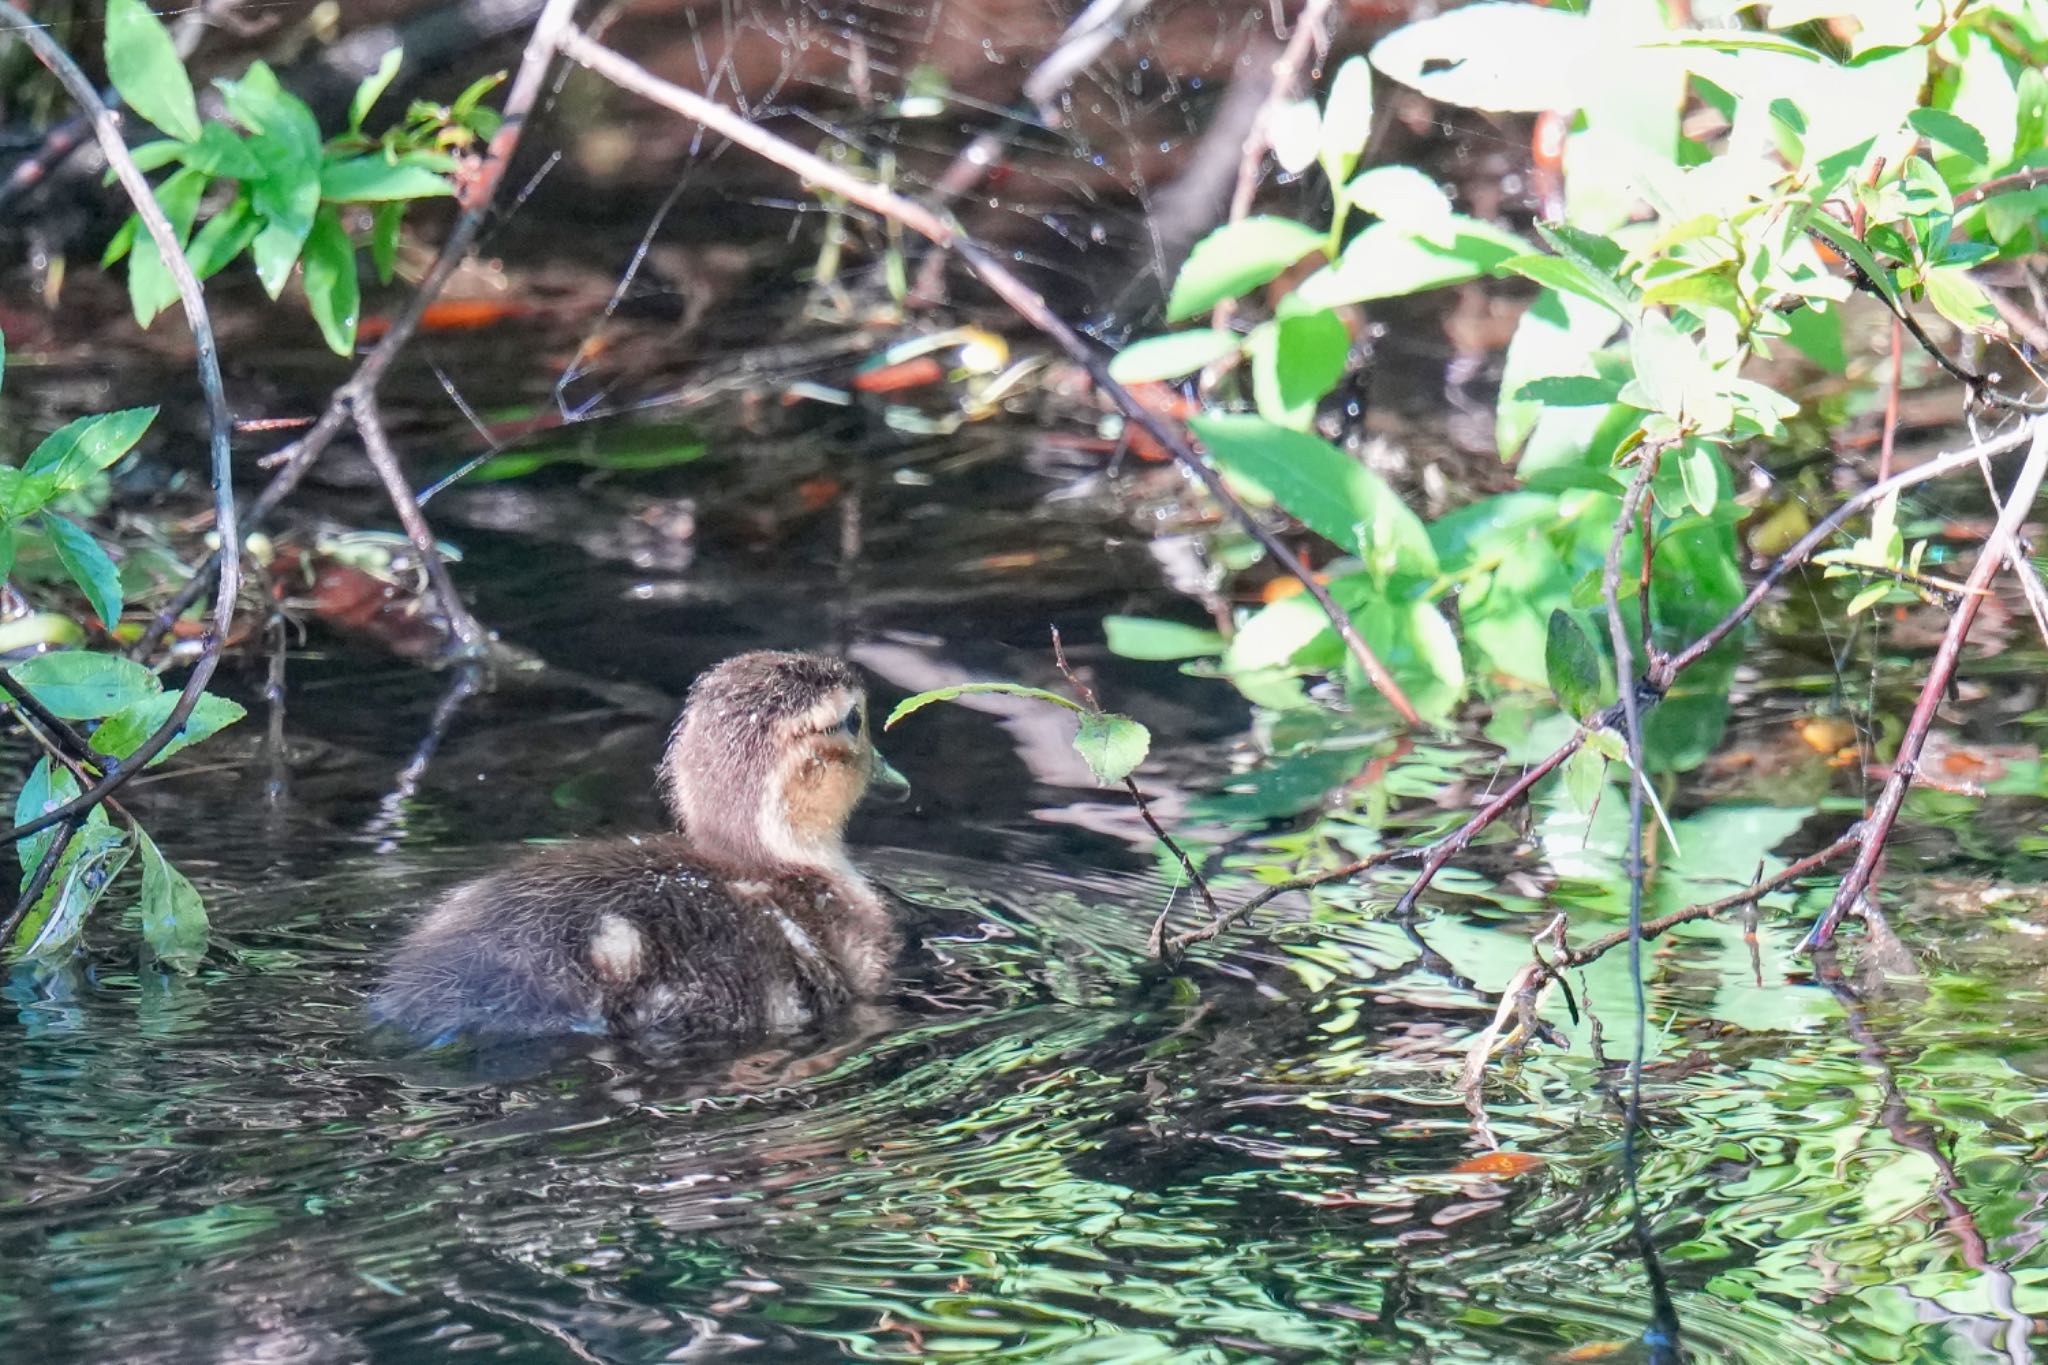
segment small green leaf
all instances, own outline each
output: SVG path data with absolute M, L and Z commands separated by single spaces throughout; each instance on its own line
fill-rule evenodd
M 1679 458 L 1683 487 L 1688 503 L 1701 516 L 1712 515 L 1718 496 L 1719 461 L 1711 447 L 1701 441 L 1688 441 Z
M 1546 676 L 1561 709 L 1582 720 L 1598 711 L 1601 704 L 1601 672 L 1599 656 L 1582 626 L 1564 610 L 1556 609 L 1550 614 L 1545 645 Z
M 1853 617 L 1883 601 L 1890 593 L 1892 586 L 1889 582 L 1880 582 L 1862 589 L 1850 600 L 1845 609 L 1845 614 Z
M 188 142 L 201 136 L 201 125 L 192 86 L 168 30 L 142 0 L 107 0 L 105 23 L 105 63 L 109 79 L 127 104 L 149 122 L 174 137 Z
M 179 287 L 153 237 L 145 233 L 137 240 L 128 258 L 128 283 L 132 312 L 139 326 L 147 328 L 158 314 L 179 298 Z M 175 173 L 153 191 L 181 249 L 188 239 L 208 180 L 204 173 L 188 168 Z
M 1907 117 L 1908 124 L 1915 132 L 1960 154 L 1979 165 L 1988 165 L 1990 154 L 1985 137 L 1976 127 L 1953 113 L 1938 109 L 1920 108 L 1912 111 Z
M 400 232 L 406 205 L 404 201 L 389 201 L 378 205 L 374 213 L 370 247 L 372 260 L 380 282 L 387 285 L 394 279 L 400 242 Z
M 15 935 L 12 954 L 14 961 L 47 960 L 67 952 L 75 945 L 90 911 L 102 898 L 132 853 L 126 833 L 112 826 L 97 809 L 73 837 L 47 890 Z
M 187 974 L 197 967 L 208 945 L 208 919 L 203 900 L 191 882 L 164 858 L 154 841 L 138 826 L 135 832 L 142 856 L 143 880 L 140 906 L 143 938 L 157 958 L 175 971 Z
M 355 260 L 355 248 L 335 209 L 322 206 L 304 248 L 303 281 L 309 307 L 330 349 L 342 357 L 353 354 L 360 309 L 360 285 Z
M 108 468 L 125 456 L 145 433 L 160 410 L 152 406 L 98 414 L 74 420 L 41 441 L 21 467 L 24 475 L 49 474 L 52 494 L 81 487 L 92 475 Z
M 110 239 L 101 257 L 100 264 L 102 269 L 109 269 L 129 254 L 141 227 L 140 217 L 132 212 Z
M 1341 64 L 1331 84 L 1321 119 L 1319 156 L 1331 185 L 1342 184 L 1358 162 L 1370 134 L 1374 113 L 1371 69 L 1365 57 L 1354 55 Z
M 1994 330 L 2000 326 L 2000 318 L 1988 297 L 1964 267 L 1944 265 L 1928 270 L 1924 278 L 1928 302 L 1945 318 L 1959 327 L 1972 331 Z
M 326 163 L 320 173 L 321 196 L 325 201 L 346 203 L 404 201 L 452 195 L 454 187 L 448 177 L 416 165 L 394 163 L 379 153 Z
M 1268 282 L 1326 243 L 1323 234 L 1302 224 L 1278 217 L 1252 216 L 1217 229 L 1196 245 L 1177 274 L 1167 312 L 1168 321 L 1180 321 L 1210 310 L 1217 304 Z
M 1345 186 L 1344 196 L 1355 207 L 1378 218 L 1423 231 L 1427 235 L 1434 235 L 1433 230 L 1449 230 L 1453 224 L 1454 214 L 1449 198 L 1433 179 L 1414 167 L 1403 165 L 1386 165 L 1361 172 Z
M 1605 725 L 1598 728 L 1586 730 L 1583 747 L 1608 761 L 1622 763 L 1625 767 L 1629 766 L 1626 741 L 1618 731 Z
M 1148 338 L 1134 343 L 1117 354 L 1109 364 L 1111 377 L 1126 384 L 1177 378 L 1194 372 L 1237 352 L 1243 341 L 1239 335 L 1226 329 L 1197 328 Z
M 1223 651 L 1225 643 L 1221 635 L 1214 630 L 1156 618 L 1114 615 L 1104 618 L 1106 641 L 1111 652 L 1126 658 L 1153 661 L 1166 661 L 1217 655 Z
M 45 512 L 40 521 L 63 567 L 84 593 L 105 627 L 111 632 L 119 620 L 124 598 L 118 570 L 89 531 L 64 518 Z
M 1270 421 L 1302 432 L 1311 429 L 1318 404 L 1344 375 L 1350 350 L 1350 334 L 1334 312 L 1326 309 L 1280 317 L 1256 327 L 1246 345 L 1251 361 L 1254 394 L 1260 413 Z
M 43 472 L 31 475 L 16 467 L 0 465 L 0 515 L 17 522 L 37 512 L 59 492 L 55 472 Z
M 4 581 L 12 569 L 16 554 L 16 538 L 14 526 L 11 522 L 0 520 L 0 581 Z
M 196 276 L 203 281 L 214 275 L 247 249 L 263 225 L 255 215 L 247 195 L 239 196 L 230 206 L 210 219 L 194 236 L 187 250 L 188 260 Z
M 93 734 L 94 745 L 102 752 L 116 759 L 127 757 L 168 720 L 180 696 L 175 692 L 166 692 L 128 705 L 105 720 Z M 247 715 L 240 704 L 211 693 L 202 693 L 189 717 L 168 745 L 149 761 L 152 767 L 187 747 L 201 741 Z
M 82 792 L 70 770 L 60 767 L 53 770 L 51 759 L 45 755 L 34 765 L 17 798 L 13 821 L 17 825 L 24 824 L 77 798 Z M 56 836 L 53 826 L 19 840 L 17 851 L 21 866 L 20 888 L 25 889 L 30 878 Z
M 187 168 L 204 172 L 210 176 L 248 182 L 262 176 L 263 168 L 246 139 L 224 123 L 209 121 L 196 141 L 182 144 L 182 160 Z
M 12 675 L 52 713 L 66 720 L 90 720 L 107 716 L 126 706 L 161 694 L 163 685 L 147 667 L 119 655 L 79 650 L 64 650 L 35 655 L 12 666 Z
M 1607 761 L 1590 747 L 1584 745 L 1566 758 L 1561 774 L 1561 780 L 1572 806 L 1580 812 L 1590 812 L 1598 801 L 1605 779 Z
M 369 111 L 388 88 L 403 63 L 403 47 L 393 47 L 384 54 L 377 69 L 360 83 L 351 100 L 348 117 L 350 130 L 359 132 Z
M 1563 375 L 1533 379 L 1520 386 L 1513 396 L 1520 401 L 1538 402 L 1553 407 L 1603 406 L 1614 402 L 1622 386 L 1615 381 L 1587 375 Z
M 1411 294 L 1466 281 L 1499 271 L 1507 260 L 1527 253 L 1528 243 L 1481 220 L 1454 214 L 1445 227 L 1424 232 L 1411 225 L 1384 220 L 1371 224 L 1353 238 L 1335 264 L 1311 275 L 1297 292 L 1301 303 L 1314 307 L 1327 307 Z
M 1087 764 L 1099 783 L 1110 785 L 1122 782 L 1143 762 L 1149 750 L 1150 732 L 1136 721 L 1119 714 L 1084 712 L 1072 745 Z
M 993 694 L 1011 695 L 1052 703 L 1077 712 L 1084 709 L 1077 703 L 1056 693 L 1020 684 L 997 682 L 983 682 L 952 685 L 916 694 L 898 703 L 884 722 L 884 731 L 894 727 L 899 721 L 933 703 L 953 700 L 964 695 Z

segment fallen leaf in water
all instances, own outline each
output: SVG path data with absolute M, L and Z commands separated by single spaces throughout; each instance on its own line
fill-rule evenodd
M 1844 749 L 1853 748 L 1857 739 L 1856 727 L 1852 721 L 1843 716 L 1809 716 L 1798 719 L 1795 724 L 1799 737 L 1815 752 L 1831 756 L 1837 755 Z
M 1546 1160 L 1537 1154 L 1512 1151 L 1494 1151 L 1461 1161 L 1450 1168 L 1453 1174 L 1482 1174 L 1509 1177 L 1530 1173 L 1543 1167 Z

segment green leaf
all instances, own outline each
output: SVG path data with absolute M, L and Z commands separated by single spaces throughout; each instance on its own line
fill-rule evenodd
M 1960 154 L 1980 166 L 1989 165 L 1990 153 L 1985 137 L 1976 127 L 1954 114 L 1943 110 L 1919 107 L 1907 115 L 1907 123 L 1915 132 Z
M 177 972 L 188 973 L 196 968 L 208 946 L 208 918 L 202 898 L 191 882 L 164 858 L 154 841 L 138 825 L 135 832 L 142 856 L 143 879 L 140 906 L 143 938 L 158 959 Z
M 1964 267 L 1944 265 L 1927 270 L 1924 280 L 1928 302 L 1949 321 L 1966 330 L 1979 331 L 1997 329 L 2001 320 L 1989 299 Z
M 1437 183 L 1421 171 L 1403 164 L 1375 167 L 1359 174 L 1345 186 L 1345 197 L 1355 207 L 1376 217 L 1415 229 L 1434 239 L 1448 235 L 1455 219 L 1450 200 Z
M 54 473 L 47 472 L 30 475 L 17 467 L 0 465 L 0 515 L 17 522 L 41 510 L 43 506 L 59 493 Z
M 307 239 L 304 251 L 303 281 L 309 307 L 330 349 L 344 357 L 353 353 L 360 310 L 360 285 L 355 260 L 355 248 L 335 209 L 323 206 Z
M 188 260 L 196 276 L 203 281 L 214 275 L 247 249 L 263 225 L 254 213 L 247 195 L 239 196 L 230 206 L 210 219 L 193 238 L 187 250 Z
M 68 952 L 76 943 L 91 910 L 101 900 L 132 853 L 126 833 L 112 826 L 98 810 L 76 832 L 49 886 L 15 935 L 12 954 L 15 961 L 47 960 Z
M 1716 504 L 1718 493 L 1719 461 L 1712 448 L 1703 441 L 1689 440 L 1679 455 L 1680 472 L 1686 497 L 1693 510 L 1703 517 L 1711 515 Z
M 884 731 L 894 727 L 899 721 L 933 703 L 953 700 L 964 695 L 993 694 L 1011 695 L 1052 703 L 1077 712 L 1085 710 L 1077 703 L 1056 693 L 1020 684 L 997 682 L 982 682 L 952 685 L 916 694 L 898 703 L 884 722 Z
M 13 523 L 6 521 L 0 521 L 0 581 L 4 581 L 12 569 L 16 554 L 16 537 Z
M 1636 379 L 1624 389 L 1623 400 L 1650 409 L 1676 421 L 1686 415 L 1688 400 L 1712 379 L 1709 366 L 1693 338 L 1679 331 L 1664 314 L 1647 311 L 1638 321 L 1630 337 L 1630 353 Z
M 1165 661 L 1217 655 L 1223 651 L 1225 643 L 1222 636 L 1214 630 L 1163 619 L 1117 615 L 1104 618 L 1106 641 L 1111 652 L 1126 658 L 1151 661 Z
M 273 300 L 282 293 L 319 208 L 322 149 L 318 125 L 304 101 L 284 90 L 267 64 L 257 61 L 239 81 L 216 81 L 231 117 L 257 134 L 247 145 L 263 173 L 248 185 L 253 209 L 263 224 L 249 248 L 260 280 Z
M 1254 330 L 1246 345 L 1251 361 L 1254 394 L 1260 413 L 1270 421 L 1298 430 L 1310 430 L 1320 401 L 1343 376 L 1349 355 L 1350 337 L 1345 326 L 1331 310 L 1318 310 L 1269 320 Z
M 14 815 L 15 825 L 24 824 L 78 797 L 82 791 L 70 770 L 60 767 L 53 770 L 51 759 L 45 755 L 34 765 L 17 798 Z M 56 836 L 54 826 L 19 840 L 17 851 L 21 866 L 20 888 L 25 889 L 34 870 L 38 866 Z
M 1383 581 L 1397 572 L 1432 577 L 1437 571 L 1436 555 L 1423 523 L 1383 481 L 1359 462 L 1319 438 L 1251 416 L 1215 415 L 1192 418 L 1190 426 L 1220 467 L 1263 488 L 1289 513 L 1327 539 L 1361 554 L 1371 572 Z
M 147 328 L 158 314 L 179 298 L 178 286 L 154 238 L 145 232 L 138 238 L 128 258 L 128 283 L 132 312 L 139 326 Z M 204 173 L 187 168 L 167 179 L 153 191 L 181 249 L 189 237 L 208 179 Z
M 214 177 L 245 181 L 256 179 L 263 174 L 263 168 L 246 139 L 223 123 L 209 121 L 196 141 L 182 144 L 182 158 L 187 168 L 202 171 Z
M 111 632 L 119 620 L 124 598 L 118 570 L 91 533 L 67 519 L 45 512 L 40 519 L 62 566 L 84 593 L 105 627 Z
M 100 261 L 101 269 L 109 269 L 128 255 L 141 228 L 139 215 L 131 213 L 110 239 Z
M 1614 401 L 1621 387 L 1617 381 L 1588 375 L 1563 375 L 1535 379 L 1522 384 L 1513 395 L 1518 400 L 1541 403 L 1552 407 L 1578 407 L 1607 405 Z
M 1545 647 L 1546 676 L 1561 709 L 1582 721 L 1601 708 L 1601 669 L 1599 655 L 1585 631 L 1576 619 L 1562 609 L 1555 609 L 1549 617 Z
M 127 758 L 169 718 L 179 699 L 179 693 L 167 692 L 128 705 L 105 720 L 93 734 L 95 748 L 116 759 Z M 245 709 L 237 703 L 211 693 L 202 693 L 192 712 L 171 742 L 150 761 L 151 768 L 183 749 L 206 738 L 247 715 Z
M 79 488 L 93 475 L 108 468 L 125 456 L 145 433 L 160 410 L 152 406 L 98 414 L 74 420 L 41 441 L 21 467 L 24 475 L 49 474 L 52 494 Z
M 379 153 L 326 163 L 320 173 L 321 198 L 329 202 L 373 202 L 406 201 L 453 194 L 453 185 L 448 177 L 419 166 L 392 162 Z
M 1582 103 L 1596 31 L 1588 14 L 1521 4 L 1477 3 L 1408 24 L 1382 39 L 1370 50 L 1371 64 L 1384 74 L 1442 103 L 1495 112 L 1533 112 L 1576 108 Z
M 128 106 L 164 132 L 184 141 L 198 139 L 202 130 L 192 86 L 168 30 L 142 0 L 107 0 L 105 27 L 105 63 L 109 79 Z
M 1402 296 L 1462 282 L 1499 271 L 1507 260 L 1527 253 L 1527 243 L 1500 228 L 1462 215 L 1452 215 L 1446 232 L 1425 234 L 1408 225 L 1387 221 L 1374 222 L 1356 235 L 1343 251 L 1339 261 L 1304 280 L 1296 295 L 1308 307 L 1330 307 L 1382 298 Z
M 1149 750 L 1150 732 L 1137 722 L 1119 714 L 1084 712 L 1072 745 L 1088 765 L 1096 780 L 1105 785 L 1120 783 L 1142 763 Z
M 350 130 L 359 132 L 369 111 L 388 88 L 403 63 L 403 47 L 393 47 L 384 54 L 377 69 L 360 83 L 351 100 L 348 117 Z
M 163 688 L 157 677 L 143 665 L 116 654 L 67 649 L 33 656 L 12 666 L 12 673 L 51 713 L 68 720 L 91 720 L 107 716 L 123 707 L 160 694 Z
M 405 205 L 404 201 L 389 201 L 379 205 L 374 213 L 370 247 L 372 260 L 380 282 L 389 285 L 395 274 Z
M 1606 760 L 1589 745 L 1583 745 L 1566 759 L 1560 775 L 1562 784 L 1574 809 L 1583 812 L 1591 812 L 1598 800 L 1605 780 Z
M 1341 64 L 1331 85 L 1321 120 L 1319 158 L 1331 184 L 1341 184 L 1356 165 L 1370 134 L 1373 116 L 1372 70 L 1364 57 L 1353 55 Z
M 1211 310 L 1216 304 L 1274 279 L 1305 256 L 1324 247 L 1324 234 L 1297 222 L 1270 216 L 1253 216 L 1217 229 L 1196 245 L 1179 271 L 1169 300 L 1167 320 L 1180 321 Z
M 1237 352 L 1244 338 L 1226 329 L 1198 328 L 1143 339 L 1125 348 L 1110 360 L 1109 372 L 1118 382 L 1128 384 L 1176 378 L 1202 369 L 1214 362 Z

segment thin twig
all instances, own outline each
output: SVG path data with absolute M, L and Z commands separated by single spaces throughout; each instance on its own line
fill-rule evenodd
M 240 549 L 230 453 L 231 419 L 221 378 L 216 345 L 201 286 L 186 260 L 182 244 L 128 151 L 116 119 L 79 67 L 47 31 L 15 6 L 0 0 L 0 23 L 16 32 L 86 113 L 109 163 L 177 286 L 181 305 L 193 338 L 199 381 L 204 395 L 210 430 L 210 475 L 215 498 L 215 521 L 223 552 L 214 559 L 215 593 L 213 621 L 169 716 L 134 751 L 74 799 L 0 834 L 0 842 L 12 842 L 49 827 L 74 821 L 112 793 L 168 746 L 186 723 L 215 670 L 231 624 L 240 581 Z
M 351 410 L 368 459 L 379 476 L 448 623 L 465 657 L 479 657 L 488 650 L 489 636 L 468 611 L 454 585 L 432 531 L 415 499 L 396 453 L 391 447 L 375 393 L 365 393 L 357 398 Z
M 2018 530 L 2030 511 L 2048 465 L 2048 422 L 2035 422 L 2029 454 L 2017 476 L 2004 508 L 1967 581 L 1968 594 L 1951 617 L 1899 746 L 1891 772 L 1865 824 L 1861 850 L 1827 910 L 1814 925 L 1803 946 L 1815 950 L 1828 947 L 1842 918 L 1864 896 L 1916 770 L 1923 745 L 1957 664 L 1986 587 L 2016 545 Z
M 2048 167 L 2036 166 L 2007 175 L 1990 179 L 1958 192 L 1954 198 L 1954 206 L 1958 212 L 1986 198 L 2007 193 L 2027 191 L 2048 186 Z
M 0 668 L 0 688 L 23 713 L 53 739 L 72 758 L 91 765 L 103 773 L 111 766 L 111 761 L 94 749 L 89 740 L 67 722 L 53 713 L 7 669 Z
M 571 59 L 622 88 L 682 115 L 822 188 L 907 227 L 962 258 L 976 276 L 1023 318 L 1048 336 L 1076 363 L 1086 369 L 1099 390 L 1151 436 L 1255 537 L 1314 599 L 1376 690 L 1409 725 L 1420 724 L 1419 715 L 1340 606 L 1303 561 L 1227 489 L 1220 475 L 1198 456 L 1180 431 L 1133 397 L 1110 376 L 1101 355 L 1048 307 L 1043 298 L 951 222 L 929 208 L 801 149 L 730 109 L 662 78 L 573 29 L 561 37 L 561 51 Z

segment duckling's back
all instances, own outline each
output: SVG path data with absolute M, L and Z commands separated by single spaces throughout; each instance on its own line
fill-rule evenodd
M 480 1034 L 533 1036 L 574 1032 L 701 1036 L 787 1033 L 837 1010 L 873 984 L 849 978 L 844 891 L 805 875 L 736 883 L 697 862 L 683 838 L 666 836 L 564 845 L 450 892 L 411 933 L 394 956 L 369 1009 L 375 1022 L 397 1026 L 424 1043 Z M 859 945 L 886 953 L 894 943 Z

